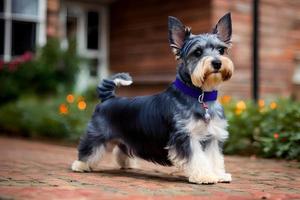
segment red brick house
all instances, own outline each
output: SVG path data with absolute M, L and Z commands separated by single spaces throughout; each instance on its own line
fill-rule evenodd
M 229 1 L 223 0 L 190 0 L 182 1 L 167 0 L 161 1 L 155 0 L 29 0 L 0 0 L 0 56 L 5 60 L 9 60 L 14 56 L 19 54 L 26 49 L 31 49 L 35 45 L 43 45 L 49 37 L 60 37 L 63 45 L 67 45 L 66 38 L 75 37 L 78 43 L 78 53 L 91 60 L 91 64 L 83 69 L 83 78 L 79 85 L 84 85 L 89 80 L 94 80 L 88 77 L 103 77 L 115 72 L 126 71 L 131 73 L 134 78 L 134 85 L 129 88 L 123 88 L 121 92 L 130 95 L 153 93 L 162 89 L 173 80 L 176 68 L 176 62 L 168 46 L 167 31 L 167 16 L 172 15 L 178 17 L 196 33 L 210 31 L 218 19 L 226 12 L 231 11 L 233 20 L 233 45 L 230 54 L 234 61 L 236 69 L 232 80 L 223 86 L 223 93 L 243 98 L 251 98 L 252 76 L 252 0 L 244 0 Z M 284 1 L 278 0 L 260 0 L 260 35 L 259 39 L 260 87 L 259 93 L 262 97 L 283 96 L 290 96 L 297 87 L 293 82 L 300 82 L 295 69 L 299 65 L 300 49 L 300 1 L 288 0 Z

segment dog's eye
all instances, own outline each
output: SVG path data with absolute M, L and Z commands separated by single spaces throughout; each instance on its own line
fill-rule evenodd
M 221 56 L 222 55 L 225 53 L 225 48 L 224 47 L 220 47 L 219 49 L 218 47 L 218 50 Z
M 195 55 L 193 56 L 200 57 L 202 54 L 202 49 L 199 48 L 195 50 L 193 54 Z

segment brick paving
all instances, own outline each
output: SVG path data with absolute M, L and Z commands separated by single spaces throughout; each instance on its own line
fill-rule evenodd
M 57 199 L 126 199 L 130 200 L 139 199 L 161 199 L 165 200 L 182 199 L 220 199 L 224 200 L 245 199 L 300 199 L 300 174 L 299 163 L 283 161 L 231 156 L 226 156 L 226 163 L 227 171 L 233 174 L 233 182 L 229 184 L 203 185 L 190 184 L 186 180 L 175 168 L 160 167 L 150 163 L 144 162 L 139 162 L 139 168 L 128 170 L 119 170 L 115 165 L 110 155 L 106 156 L 100 165 L 99 171 L 91 173 L 74 173 L 69 168 L 73 160 L 76 159 L 76 148 L 23 140 L 0 138 L 0 200 L 25 199 L 40 199 L 44 200 Z

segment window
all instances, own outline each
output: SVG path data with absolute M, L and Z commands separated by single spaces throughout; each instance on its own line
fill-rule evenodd
M 2 19 L 0 19 L 0 57 L 2 57 L 4 53 L 4 20 Z
M 98 59 L 91 59 L 89 65 L 90 63 L 90 76 L 95 77 L 97 77 L 98 73 L 98 69 L 99 63 Z
M 76 39 L 77 29 L 78 24 L 77 19 L 76 17 L 70 16 L 67 15 L 66 24 L 66 35 L 68 39 L 68 40 L 73 39 L 77 40 Z
M 11 52 L 12 56 L 19 55 L 20 55 L 27 51 L 34 51 L 36 42 L 36 24 L 31 22 L 13 21 L 12 24 L 12 43 Z
M 99 40 L 98 38 L 99 34 L 99 16 L 98 12 L 93 12 L 89 11 L 88 13 L 87 11 L 87 49 L 94 50 L 98 50 Z
M 82 64 L 82 68 L 79 73 L 78 80 L 87 84 L 92 83 L 94 84 L 97 79 L 106 77 L 108 74 L 107 37 L 108 39 L 107 28 L 107 23 L 108 9 L 102 6 L 95 3 L 87 3 L 90 1 L 62 1 L 61 8 L 61 13 L 63 25 L 63 32 L 62 34 L 64 38 L 63 43 L 67 45 L 69 44 L 68 40 L 71 38 L 75 38 L 77 45 L 77 49 L 80 56 L 85 59 L 86 63 Z M 87 87 L 80 83 L 80 84 L 79 90 Z
M 0 0 L 0 59 L 3 59 L 4 51 L 4 19 L 1 18 L 2 14 L 3 16 L 4 8 L 4 0 Z
M 12 57 L 20 55 L 27 51 L 34 51 L 36 46 L 40 40 L 41 37 L 45 37 L 42 29 L 46 27 L 44 26 L 45 16 L 45 8 L 46 0 L 0 0 L 0 58 L 4 57 L 4 60 L 9 61 Z M 39 36 L 39 38 L 36 37 Z
M 21 14 L 31 16 L 37 16 L 38 12 L 38 0 L 12 0 L 12 13 L 19 14 Z
M 0 13 L 3 13 L 4 9 L 4 0 L 0 0 Z

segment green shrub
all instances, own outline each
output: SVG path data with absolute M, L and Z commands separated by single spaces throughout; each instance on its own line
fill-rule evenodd
M 267 104 L 262 100 L 260 100 L 257 105 L 250 101 L 246 103 L 242 101 L 229 103 L 225 104 L 225 111 L 228 119 L 230 136 L 225 148 L 225 153 L 232 154 L 242 154 L 247 155 L 256 154 L 268 157 L 276 157 L 290 159 L 296 159 L 300 160 L 300 103 L 289 100 L 281 100 Z
M 79 96 L 75 98 L 72 94 L 74 100 L 67 102 L 64 96 L 55 98 L 47 99 L 32 97 L 21 98 L 15 102 L 12 102 L 0 107 L 0 129 L 2 133 L 16 134 L 19 135 L 36 138 L 46 138 L 61 139 L 67 141 L 77 141 L 85 130 L 87 122 L 90 118 L 93 108 L 96 103 L 89 103 L 85 102 L 84 98 Z M 79 110 L 79 104 L 81 105 Z
M 88 102 L 89 101 L 96 101 L 94 100 L 98 99 L 98 94 L 96 89 L 97 87 L 97 85 L 90 85 L 82 94 Z
M 225 111 L 228 119 L 230 136 L 228 141 L 225 146 L 225 153 L 230 154 L 235 154 L 250 155 L 254 154 L 269 157 L 274 157 L 290 159 L 300 159 L 300 103 L 287 100 L 279 100 L 279 101 L 268 103 L 261 101 L 257 105 L 250 101 L 246 102 L 241 101 L 235 102 L 224 103 Z M 90 118 L 97 100 L 92 89 L 86 93 L 87 97 L 77 96 L 71 94 L 49 98 L 45 97 L 34 97 L 36 96 L 22 97 L 16 101 L 0 106 L 0 133 L 18 134 L 24 136 L 38 138 L 48 138 L 59 139 L 72 142 L 77 141 L 85 130 L 87 122 Z
M 60 44 L 58 39 L 49 39 L 46 45 L 38 50 L 34 58 L 31 53 L 27 52 L 23 55 L 16 58 L 9 63 L 2 63 L 0 67 L 0 78 L 1 82 L 0 87 L 0 104 L 16 99 L 22 95 L 30 93 L 31 94 L 43 95 L 48 94 L 56 94 L 60 92 L 71 90 L 74 84 L 76 74 L 78 70 L 80 59 L 76 53 L 76 45 L 74 42 L 70 42 L 69 48 L 65 50 L 60 48 Z

